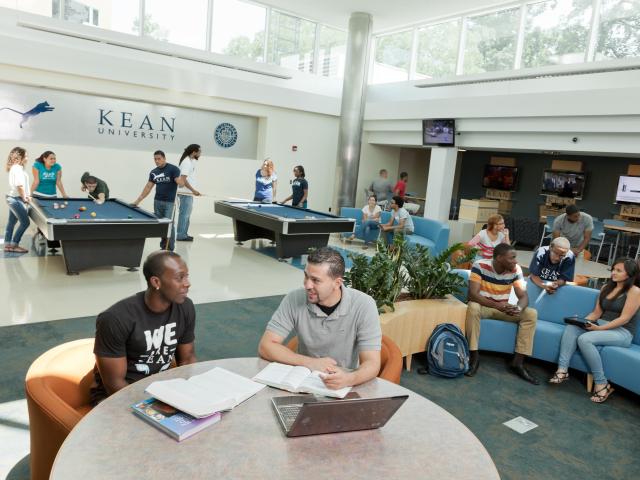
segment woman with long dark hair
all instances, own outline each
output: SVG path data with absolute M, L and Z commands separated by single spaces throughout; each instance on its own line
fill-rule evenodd
M 634 260 L 627 258 L 619 258 L 614 262 L 610 279 L 602 288 L 594 310 L 584 318 L 592 322 L 586 324 L 587 331 L 575 325 L 566 325 L 561 341 L 558 368 L 549 382 L 556 385 L 569 379 L 568 369 L 571 358 L 578 347 L 594 378 L 594 393 L 590 399 L 595 403 L 603 403 L 613 391 L 605 376 L 601 357 L 597 346 L 607 346 L 630 347 L 637 325 L 636 314 L 640 306 L 640 289 L 637 285 L 639 269 L 638 265 Z
M 51 151 L 46 151 L 36 159 L 32 168 L 33 179 L 33 183 L 31 187 L 31 191 L 34 196 L 44 198 L 53 198 L 57 197 L 57 189 L 63 198 L 68 198 L 62 183 L 62 171 L 61 166 L 57 162 L 56 154 Z
M 301 164 L 293 168 L 294 179 L 291 184 L 292 186 L 292 194 L 283 200 L 283 204 L 292 199 L 292 206 L 303 208 L 307 208 L 308 189 L 308 185 L 304 168 Z
M 28 176 L 24 169 L 24 166 L 28 160 L 26 149 L 19 147 L 15 147 L 9 153 L 5 169 L 8 173 L 8 177 L 9 189 L 6 198 L 9 209 L 8 219 L 5 232 L 4 243 L 4 252 L 27 253 L 28 250 L 19 246 L 20 241 L 30 222 L 28 213 L 30 198 L 30 192 Z M 19 228 L 15 229 L 17 223 Z
M 188 235 L 188 231 L 193 204 L 193 197 L 202 195 L 196 188 L 196 184 L 195 171 L 196 163 L 201 154 L 201 147 L 196 144 L 190 144 L 185 149 L 179 161 L 180 173 L 180 181 L 176 182 L 181 186 L 178 190 L 179 212 L 179 216 L 176 235 L 176 240 L 181 241 L 193 241 L 193 237 Z

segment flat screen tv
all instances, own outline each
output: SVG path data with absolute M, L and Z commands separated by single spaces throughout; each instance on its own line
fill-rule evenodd
M 455 119 L 423 119 L 423 145 L 428 146 L 442 146 L 451 147 L 455 146 Z
M 545 170 L 543 174 L 542 187 L 542 194 L 578 199 L 582 199 L 584 191 L 586 177 L 584 172 L 573 172 L 553 170 Z
M 483 177 L 483 187 L 486 188 L 496 189 L 508 191 L 515 191 L 518 177 L 518 168 L 510 166 L 486 165 L 485 166 Z
M 616 195 L 616 202 L 622 204 L 640 204 L 640 177 L 634 176 L 620 176 L 619 179 Z

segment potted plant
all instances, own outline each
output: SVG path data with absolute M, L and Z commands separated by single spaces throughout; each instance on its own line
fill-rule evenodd
M 373 297 L 380 312 L 380 320 L 383 333 L 393 339 L 407 360 L 406 365 L 410 370 L 411 354 L 423 351 L 434 327 L 440 323 L 454 323 L 464 331 L 464 324 L 466 313 L 466 305 L 453 296 L 461 291 L 465 281 L 451 269 L 458 265 L 469 261 L 475 256 L 477 249 L 472 249 L 452 260 L 452 253 L 465 249 L 464 244 L 455 244 L 435 257 L 430 255 L 427 248 L 420 246 L 408 246 L 405 238 L 400 235 L 395 237 L 393 245 L 388 247 L 379 241 L 375 255 L 370 258 L 360 254 L 350 254 L 353 264 L 351 270 L 344 275 L 346 285 L 364 292 Z

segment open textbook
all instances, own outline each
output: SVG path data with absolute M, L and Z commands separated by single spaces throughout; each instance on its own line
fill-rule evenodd
M 333 390 L 326 387 L 321 377 L 322 373 L 318 371 L 312 371 L 305 367 L 301 366 L 292 366 L 273 362 L 252 378 L 256 382 L 296 393 L 309 393 L 338 398 L 344 398 L 350 391 L 352 387 L 347 387 L 337 390 Z
M 231 409 L 254 395 L 265 386 L 219 367 L 215 367 L 205 373 L 193 376 L 189 379 L 179 378 L 153 382 L 144 390 L 151 396 L 165 403 L 194 417 L 199 418 L 209 416 L 216 412 Z

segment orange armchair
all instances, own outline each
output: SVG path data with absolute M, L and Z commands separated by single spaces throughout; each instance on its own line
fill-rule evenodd
M 94 339 L 90 338 L 69 342 L 55 347 L 44 353 L 33 362 L 26 375 L 25 388 L 30 424 L 30 464 L 32 480 L 45 480 L 49 478 L 51 468 L 56 455 L 64 440 L 74 426 L 91 410 L 90 397 L 90 390 L 93 380 L 93 368 L 95 364 L 95 358 L 93 353 Z
M 381 359 L 381 368 L 378 377 L 400 385 L 400 380 L 402 369 L 402 355 L 400 350 L 396 344 L 388 337 L 382 334 Z M 288 342 L 287 347 L 291 350 L 295 352 L 297 351 L 298 341 L 297 337 L 294 337 Z

